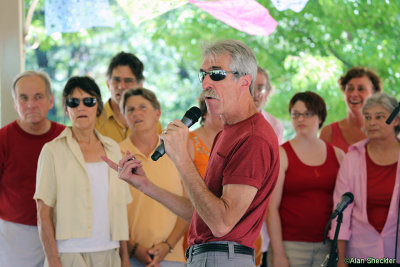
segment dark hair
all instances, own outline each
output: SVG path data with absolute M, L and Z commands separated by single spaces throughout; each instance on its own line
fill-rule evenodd
M 269 75 L 268 74 L 265 69 L 261 68 L 263 67 L 258 66 L 257 69 L 257 73 L 260 73 L 264 75 L 266 79 L 266 86 L 267 92 L 270 92 L 272 88 L 270 81 Z
M 127 53 L 122 51 L 113 57 L 111 60 L 107 70 L 107 75 L 108 79 L 111 79 L 112 71 L 118 66 L 128 66 L 131 70 L 135 77 L 138 83 L 142 82 L 144 80 L 143 71 L 144 67 L 142 62 L 135 55 L 131 53 Z
M 310 91 L 305 91 L 307 92 L 301 92 L 297 93 L 291 98 L 289 106 L 289 112 L 291 112 L 291 110 L 297 101 L 301 101 L 305 103 L 307 110 L 316 113 L 321 121 L 319 124 L 319 128 L 321 128 L 325 120 L 327 115 L 326 106 L 324 100 L 319 95 L 315 93 Z
M 345 75 L 341 76 L 338 82 L 341 89 L 344 92 L 347 84 L 351 79 L 365 76 L 369 78 L 369 79 L 373 85 L 374 92 L 373 93 L 381 92 L 382 90 L 382 83 L 380 78 L 375 71 L 366 67 L 357 66 L 352 68 L 347 71 Z
M 75 89 L 80 89 L 90 95 L 95 97 L 97 101 L 97 111 L 96 116 L 99 117 L 102 112 L 103 108 L 103 104 L 100 90 L 94 79 L 90 77 L 86 76 L 72 76 L 67 82 L 63 90 L 62 98 L 64 109 L 65 111 L 66 109 L 66 99 L 73 93 Z
M 150 102 L 153 108 L 156 109 L 160 110 L 160 104 L 155 94 L 150 90 L 143 88 L 138 88 L 136 89 L 130 89 L 124 92 L 126 93 L 123 94 L 122 105 L 122 110 L 124 115 L 125 113 L 125 109 L 127 100 L 132 96 L 141 96 Z
M 207 115 L 207 106 L 205 102 L 205 98 L 200 96 L 198 99 L 198 101 L 199 107 L 201 111 L 200 124 L 201 125 L 203 126 L 205 121 L 204 117 Z

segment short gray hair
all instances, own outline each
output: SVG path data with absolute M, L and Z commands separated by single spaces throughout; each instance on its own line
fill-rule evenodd
M 256 78 L 257 72 L 257 61 L 254 53 L 247 45 L 240 41 L 236 40 L 222 40 L 204 46 L 203 51 L 203 58 L 210 56 L 215 57 L 225 54 L 231 55 L 230 71 L 237 71 L 241 75 L 250 74 L 252 79 L 249 87 L 251 95 L 253 95 L 254 82 Z
M 46 92 L 49 98 L 51 97 L 52 93 L 50 79 L 47 73 L 46 73 L 42 71 L 37 71 L 29 70 L 21 73 L 16 76 L 12 84 L 12 95 L 15 100 L 16 98 L 16 85 L 19 80 L 25 77 L 37 76 L 41 78 L 45 83 L 46 88 Z
M 367 99 L 365 104 L 362 109 L 363 114 L 364 114 L 366 109 L 379 105 L 390 112 L 392 112 L 399 104 L 396 98 L 392 97 L 385 93 L 376 93 L 372 95 Z M 397 135 L 400 131 L 400 125 L 396 126 L 395 127 L 395 134 Z M 400 113 L 399 113 L 395 116 L 400 119 Z

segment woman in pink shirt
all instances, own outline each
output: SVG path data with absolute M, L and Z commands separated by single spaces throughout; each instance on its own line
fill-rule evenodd
M 346 153 L 349 146 L 357 142 L 366 138 L 365 134 L 362 130 L 364 122 L 363 120 L 362 109 L 366 99 L 373 94 L 382 91 L 380 77 L 373 71 L 365 67 L 353 67 L 343 76 L 338 81 L 340 88 L 344 95 L 347 108 L 347 117 L 337 122 L 328 125 L 322 128 L 320 135 L 320 138 L 328 142 L 341 149 Z
M 396 99 L 383 93 L 378 93 L 368 98 L 362 110 L 365 123 L 365 132 L 368 138 L 353 145 L 345 157 L 339 171 L 334 193 L 334 207 L 341 200 L 341 196 L 346 192 L 353 192 L 355 201 L 343 212 L 343 222 L 338 236 L 339 259 L 338 266 L 343 266 L 360 263 L 364 264 L 377 263 L 394 263 L 389 261 L 395 257 L 396 223 L 398 213 L 399 201 L 400 170 L 398 165 L 400 154 L 400 143 L 397 137 L 400 130 L 399 123 L 399 113 L 390 125 L 385 124 L 386 120 L 397 105 Z M 330 236 L 333 238 L 336 225 L 336 221 L 334 221 L 331 228 Z M 400 246 L 398 246 L 397 258 L 399 263 L 400 255 Z

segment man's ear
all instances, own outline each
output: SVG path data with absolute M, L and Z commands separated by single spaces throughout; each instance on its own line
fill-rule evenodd
M 50 109 L 52 109 L 54 105 L 54 96 L 52 93 L 49 100 L 50 102 Z
M 242 87 L 246 87 L 248 90 L 251 84 L 252 78 L 250 74 L 247 74 L 241 77 L 241 85 Z
M 158 118 L 156 119 L 159 120 L 161 116 L 161 109 L 157 109 L 156 112 Z
M 107 87 L 110 91 L 110 82 L 108 78 L 106 81 Z

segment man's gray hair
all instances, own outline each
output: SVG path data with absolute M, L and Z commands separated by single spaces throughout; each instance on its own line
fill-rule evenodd
M 29 70 L 21 73 L 16 76 L 12 84 L 12 95 L 15 100 L 16 98 L 16 85 L 19 80 L 25 77 L 36 76 L 40 77 L 45 83 L 46 88 L 46 92 L 49 98 L 52 94 L 50 79 L 47 73 L 46 73 L 42 71 L 37 71 Z
M 398 101 L 393 97 L 385 93 L 376 93 L 372 95 L 367 99 L 365 104 L 362 109 L 363 114 L 364 114 L 366 109 L 379 105 L 390 112 L 392 112 L 398 105 Z M 395 125 L 395 129 L 396 136 L 400 131 L 400 125 L 396 126 Z M 399 112 L 396 116 L 399 120 L 400 122 L 400 114 Z
M 222 40 L 214 43 L 209 44 L 204 46 L 203 53 L 203 58 L 211 56 L 211 57 L 215 58 L 224 54 L 227 54 L 231 56 L 230 71 L 234 71 L 239 72 L 239 77 L 250 73 L 252 80 L 249 88 L 252 96 L 253 94 L 254 83 L 256 78 L 257 72 L 257 61 L 254 53 L 247 45 L 240 41 L 236 40 Z

